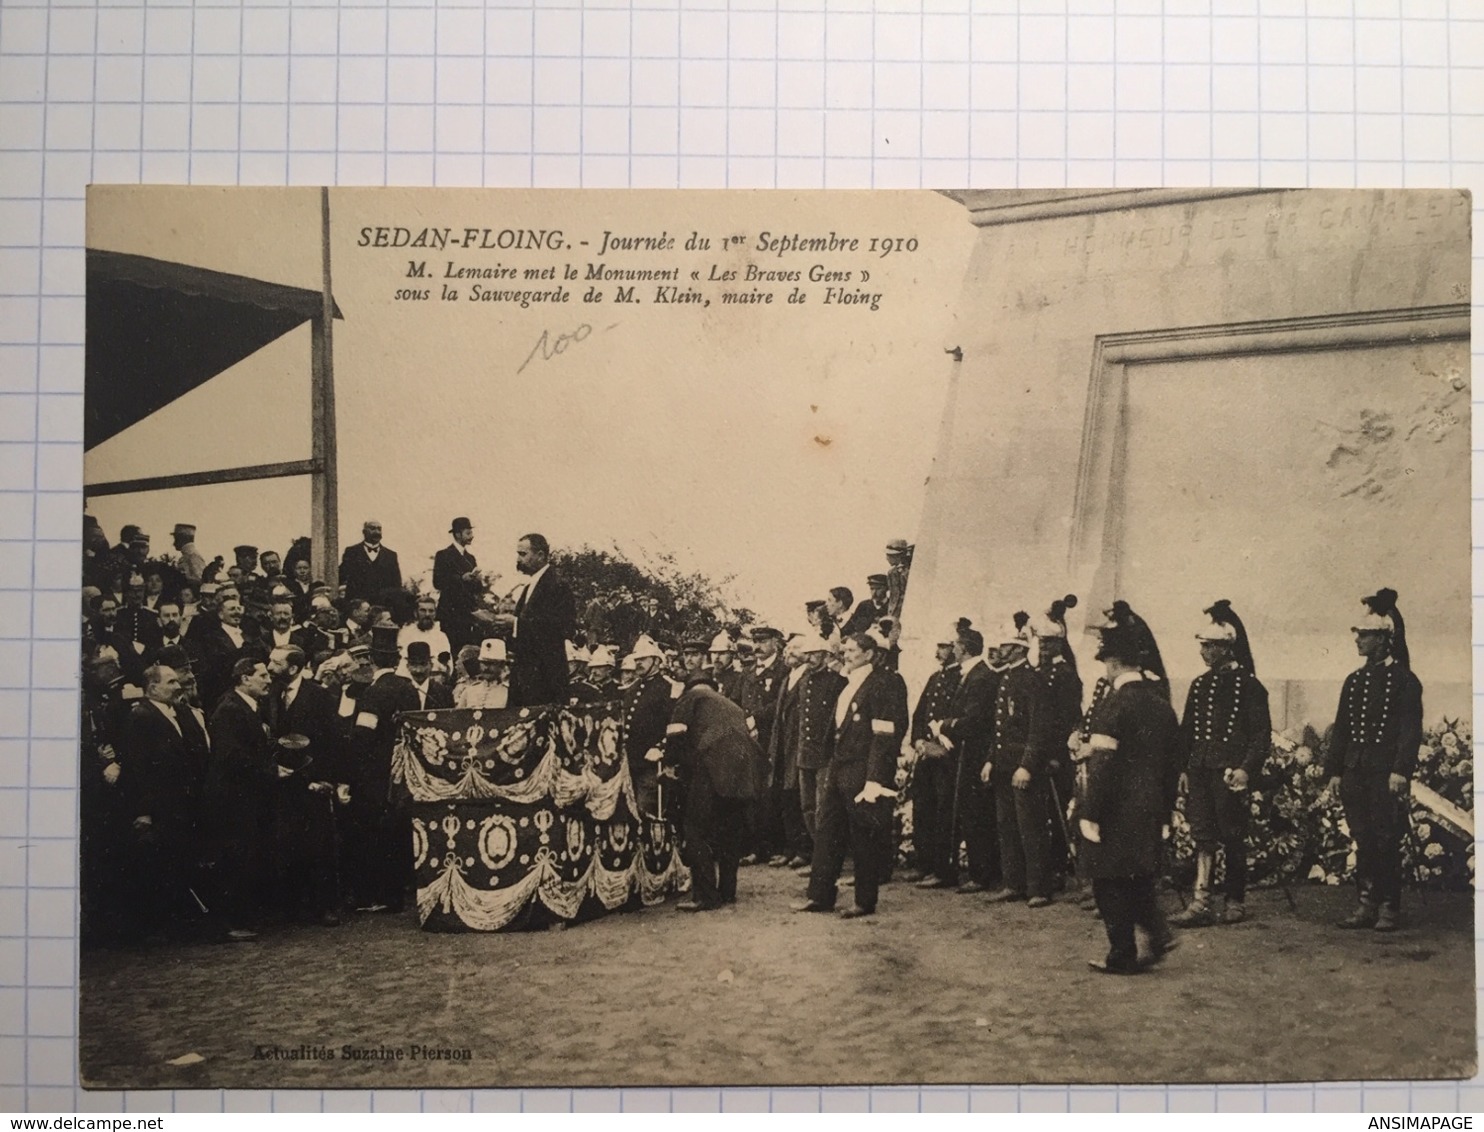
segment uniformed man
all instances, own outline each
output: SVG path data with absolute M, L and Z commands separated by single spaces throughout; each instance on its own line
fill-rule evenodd
M 730 635 L 724 630 L 717 633 L 709 645 L 709 660 L 713 674 L 716 678 L 718 691 L 735 703 L 740 703 L 742 686 L 745 679 L 745 671 L 736 664 L 736 647 Z
M 617 691 L 621 694 L 626 692 L 636 684 L 638 680 L 637 667 L 631 656 L 625 655 L 618 667 L 619 674 L 616 684 Z M 667 657 L 661 666 L 662 673 L 668 671 L 668 657 L 662 652 L 662 657 Z
M 569 673 L 569 706 L 576 707 L 600 702 L 605 698 L 597 687 L 587 678 L 590 668 L 591 652 L 586 648 L 577 646 L 574 642 L 567 641 L 567 650 Z
M 826 912 L 834 909 L 838 883 L 847 849 L 855 861 L 854 906 L 841 912 L 844 918 L 864 917 L 875 913 L 879 886 L 889 864 L 882 859 L 885 843 L 882 832 L 891 828 L 895 788 L 897 751 L 907 726 L 905 702 L 900 702 L 889 672 L 874 665 L 880 645 L 866 633 L 846 638 L 842 649 L 846 678 L 836 702 L 831 756 L 816 821 L 817 833 L 807 900 L 792 906 L 796 912 Z
M 622 693 L 622 745 L 631 780 L 643 815 L 652 819 L 677 820 L 679 815 L 660 811 L 660 761 L 663 756 L 666 727 L 679 689 L 664 676 L 665 655 L 649 635 L 641 635 L 625 659 L 625 665 L 632 665 L 633 681 Z
M 957 625 L 936 644 L 935 657 L 940 668 L 928 677 L 912 717 L 910 739 L 916 759 L 912 776 L 913 833 L 918 875 L 905 874 L 904 879 L 916 879 L 919 889 L 953 888 L 957 883 L 957 865 L 952 839 L 958 759 L 933 733 L 933 724 L 945 720 L 961 675 L 954 645 Z
M 1093 714 L 1076 805 L 1079 832 L 1078 869 L 1091 883 L 1109 942 L 1107 957 L 1088 962 L 1099 973 L 1134 975 L 1161 959 L 1175 944 L 1157 901 L 1156 878 L 1160 870 L 1164 833 L 1173 810 L 1179 773 L 1179 723 L 1168 701 L 1167 689 L 1145 675 L 1159 664 L 1157 647 L 1147 625 L 1122 603 L 1118 618 L 1099 625 L 1100 641 L 1097 658 L 1104 662 L 1110 689 Z M 1141 960 L 1137 949 L 1136 928 L 1142 928 L 1148 937 L 1149 956 Z
M 959 843 L 964 844 L 968 876 L 956 887 L 960 894 L 974 894 L 1000 888 L 1001 875 L 993 793 L 981 778 L 982 768 L 988 762 L 994 734 L 994 705 L 1000 677 L 1000 670 L 986 661 L 983 635 L 965 617 L 958 620 L 953 652 L 961 673 L 945 718 L 929 730 L 950 752 L 955 752 L 958 764 L 954 830 L 950 837 L 949 857 L 956 873 Z
M 1191 682 L 1182 719 L 1181 736 L 1186 759 L 1182 784 L 1186 792 L 1186 817 L 1196 849 L 1196 877 L 1192 902 L 1170 922 L 1191 927 L 1243 921 L 1247 864 L 1246 837 L 1250 813 L 1249 790 L 1269 754 L 1272 730 L 1267 691 L 1256 677 L 1247 632 L 1228 601 L 1223 599 L 1204 610 L 1209 621 L 1195 634 L 1207 670 Z M 1225 855 L 1224 908 L 1219 914 L 1213 904 L 1213 884 L 1218 846 Z
M 412 859 L 409 849 L 409 806 L 401 791 L 393 792 L 391 784 L 393 750 L 397 739 L 397 713 L 418 710 L 418 699 L 410 681 L 394 672 L 399 662 L 396 626 L 373 627 L 370 655 L 374 670 L 371 683 L 358 698 L 351 747 L 350 817 L 354 833 L 354 851 L 348 854 L 356 866 L 352 883 L 357 910 L 401 912 L 412 877 Z
M 828 666 L 839 650 L 836 644 L 818 635 L 803 639 L 797 648 L 802 660 L 803 674 L 796 689 L 793 722 L 795 757 L 798 773 L 799 802 L 804 826 L 812 844 L 817 838 L 817 817 L 820 797 L 833 743 L 834 711 L 840 690 L 846 679 Z M 795 866 L 796 872 L 808 876 L 809 862 Z
M 709 640 L 702 636 L 693 634 L 686 637 L 681 643 L 682 681 L 688 680 L 691 676 L 708 671 Z
M 1357 652 L 1366 660 L 1363 666 L 1348 676 L 1343 686 L 1326 761 L 1331 790 L 1338 790 L 1356 847 L 1357 909 L 1337 926 L 1391 932 L 1400 926 L 1401 874 L 1401 841 L 1408 828 L 1408 796 L 1422 738 L 1422 685 L 1411 669 L 1404 623 L 1392 589 L 1384 589 L 1362 600 L 1367 612 L 1353 625 Z
M 886 559 L 889 565 L 888 576 L 888 596 L 887 603 L 888 615 L 895 619 L 900 620 L 911 563 L 913 548 L 905 539 L 897 538 L 888 542 L 885 547 Z
M 717 692 L 713 675 L 703 670 L 691 674 L 666 726 L 666 757 L 678 767 L 683 785 L 682 857 L 692 873 L 691 896 L 676 906 L 686 912 L 704 911 L 735 902 L 744 804 L 757 790 L 757 772 L 763 758 L 739 705 Z
M 483 640 L 479 646 L 479 671 L 472 679 L 462 682 L 455 690 L 455 706 L 460 708 L 503 709 L 510 705 L 509 665 L 505 642 L 501 639 L 492 637 Z
M 1069 594 L 1052 602 L 1044 614 L 1031 620 L 1032 654 L 1030 663 L 1043 683 L 1042 709 L 1037 716 L 1038 725 L 1032 740 L 1036 748 L 1035 761 L 1046 770 L 1039 785 L 1048 795 L 1047 819 L 1051 830 L 1053 887 L 1061 887 L 1071 866 L 1075 846 L 1068 842 L 1065 810 L 1075 791 L 1075 768 L 1067 748 L 1066 737 L 1077 728 L 1082 712 L 1082 682 L 1069 644 L 1065 619 L 1066 611 L 1077 606 L 1077 596 Z
M 587 668 L 586 683 L 597 691 L 600 700 L 604 701 L 618 698 L 619 688 L 615 675 L 616 661 L 614 649 L 610 646 L 601 644 L 594 647 L 588 660 Z
M 770 745 L 772 727 L 777 711 L 779 692 L 787 674 L 781 656 L 783 637 L 782 632 L 770 626 L 754 626 L 750 633 L 757 659 L 754 669 L 741 687 L 740 704 L 759 744 L 760 751 L 765 753 Z M 789 858 L 783 854 L 784 836 L 781 809 L 781 783 L 772 783 L 768 768 L 765 764 L 759 771 L 759 779 L 763 784 L 749 810 L 749 818 L 744 835 L 744 856 L 741 863 L 745 865 L 782 858 L 779 864 L 786 864 Z
M 1017 614 L 1016 623 L 1003 634 L 1000 642 L 1002 670 L 996 693 L 991 755 L 981 771 L 981 781 L 989 785 L 993 794 L 1003 885 L 985 898 L 991 903 L 1027 900 L 1030 907 L 1043 907 L 1050 903 L 1049 790 L 1041 750 L 1033 740 L 1038 730 L 1044 687 L 1041 677 L 1029 664 L 1031 637 L 1028 614 Z

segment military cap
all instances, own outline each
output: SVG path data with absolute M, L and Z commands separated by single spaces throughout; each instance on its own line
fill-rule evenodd
M 183 537 L 192 541 L 195 537 L 197 528 L 194 524 L 180 523 L 176 523 L 172 531 L 172 537 Z
M 749 634 L 752 640 L 756 641 L 768 638 L 775 638 L 780 640 L 784 637 L 781 631 L 770 626 L 761 625 L 752 627 Z
M 587 662 L 589 668 L 608 667 L 613 667 L 615 663 L 614 650 L 608 646 L 600 645 L 593 648 Z
M 735 647 L 730 635 L 724 631 L 717 634 L 711 642 L 708 650 L 713 653 L 730 653 L 735 651 Z
M 625 659 L 631 661 L 648 658 L 665 660 L 664 654 L 652 638 L 646 634 L 639 637 Z
M 120 541 L 124 543 L 130 543 L 141 540 L 147 541 L 148 537 L 138 525 L 133 524 L 129 524 L 121 527 L 120 537 Z
M 240 557 L 250 555 L 254 557 L 258 556 L 258 548 L 255 546 L 245 544 L 234 547 L 234 555 Z
M 872 588 L 883 588 L 888 587 L 889 583 L 888 576 L 880 573 L 868 575 L 867 582 L 868 586 Z

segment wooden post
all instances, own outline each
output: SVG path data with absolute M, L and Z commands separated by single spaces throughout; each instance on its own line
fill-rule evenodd
M 312 475 L 312 504 L 311 527 L 313 576 L 335 586 L 338 582 L 338 480 L 333 362 L 333 328 L 334 302 L 331 289 L 330 224 L 328 187 L 321 187 L 322 248 L 322 303 L 320 315 L 312 320 L 312 460 L 315 470 Z

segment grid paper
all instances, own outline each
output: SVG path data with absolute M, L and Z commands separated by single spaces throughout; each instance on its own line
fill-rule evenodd
M 658 187 L 1335 186 L 1484 186 L 1484 18 L 1470 0 L 1128 0 L 1023 3 L 995 0 L 823 4 L 822 0 L 702 0 L 681 11 L 675 3 L 313 3 L 164 0 L 44 4 L 6 0 L 0 12 L 0 1110 L 681 1110 L 1284 1111 L 1484 1109 L 1480 1082 L 1220 1087 L 1156 1087 L 85 1093 L 75 1087 L 76 615 L 82 449 L 83 189 L 88 182 Z M 1475 543 L 1475 601 L 1484 596 L 1484 562 Z

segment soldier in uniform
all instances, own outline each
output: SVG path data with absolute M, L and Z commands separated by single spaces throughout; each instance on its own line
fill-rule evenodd
M 659 817 L 659 762 L 663 756 L 666 728 L 678 690 L 664 675 L 665 654 L 648 635 L 640 635 L 624 662 L 633 665 L 634 681 L 622 692 L 622 746 L 635 792 L 644 815 L 653 818 Z M 677 815 L 665 814 L 668 821 Z
M 739 706 L 716 690 L 714 677 L 706 671 L 691 674 L 666 726 L 667 754 L 677 764 L 683 784 L 682 855 L 692 874 L 691 898 L 676 905 L 683 912 L 700 912 L 735 902 L 742 821 L 745 803 L 755 794 L 762 755 Z
M 796 690 L 792 725 L 798 780 L 799 803 L 804 826 L 812 844 L 817 838 L 817 818 L 821 788 L 826 780 L 823 772 L 828 766 L 833 740 L 834 712 L 840 689 L 845 685 L 845 678 L 830 668 L 828 662 L 839 651 L 836 644 L 819 636 L 806 638 L 796 647 L 803 661 L 803 672 Z M 810 865 L 806 862 L 794 868 L 803 875 L 808 875 Z
M 1366 659 L 1363 666 L 1345 678 L 1326 762 L 1331 789 L 1338 791 L 1355 842 L 1358 907 L 1337 926 L 1389 932 L 1400 926 L 1401 874 L 1401 841 L 1408 827 L 1408 796 L 1422 738 L 1422 685 L 1411 669 L 1404 624 L 1394 590 L 1384 589 L 1362 600 L 1367 612 L 1353 626 L 1357 652 Z
M 710 644 L 709 657 L 713 673 L 716 679 L 718 691 L 735 703 L 740 703 L 742 686 L 746 675 L 744 671 L 736 662 L 736 648 L 730 635 L 724 629 L 714 637 Z
M 709 641 L 705 637 L 693 634 L 683 640 L 681 646 L 681 656 L 682 670 L 679 678 L 684 681 L 697 674 L 708 672 Z
M 1247 864 L 1246 837 L 1250 813 L 1249 786 L 1264 764 L 1271 744 L 1271 722 L 1267 689 L 1257 680 L 1246 629 L 1227 600 L 1218 601 L 1204 611 L 1210 621 L 1197 632 L 1201 656 L 1208 670 L 1191 681 L 1180 728 L 1186 762 L 1182 780 L 1186 793 L 1186 816 L 1196 848 L 1196 877 L 1192 901 L 1184 911 L 1170 918 L 1172 923 L 1190 927 L 1243 921 Z M 1217 847 L 1222 847 L 1225 857 L 1224 910 L 1218 915 L 1212 901 Z
M 619 688 L 615 676 L 616 659 L 614 649 L 607 645 L 597 645 L 592 650 L 588 662 L 585 682 L 597 691 L 599 701 L 606 701 L 619 698 Z
M 412 877 L 408 806 L 400 792 L 394 796 L 391 785 L 393 752 L 397 737 L 397 713 L 418 710 L 418 697 L 409 679 L 395 674 L 399 659 L 396 626 L 373 627 L 370 657 L 375 669 L 369 686 L 359 695 L 351 740 L 350 811 L 354 848 L 350 854 L 356 874 L 352 883 L 358 910 L 401 912 Z
M 1051 884 L 1047 771 L 1042 758 L 1044 752 L 1036 742 L 1044 694 L 1044 681 L 1028 661 L 1031 638 L 1028 614 L 1017 614 L 1014 625 L 1001 638 L 1002 669 L 995 697 L 993 736 L 989 759 L 981 770 L 981 781 L 990 786 L 994 801 L 1003 885 L 986 898 L 991 903 L 1026 900 L 1031 908 L 1049 905 Z
M 781 657 L 783 638 L 781 631 L 768 626 L 756 626 L 750 631 L 758 662 L 741 688 L 740 704 L 758 743 L 765 764 L 778 705 L 779 691 L 786 677 L 786 670 Z M 779 864 L 787 864 L 788 857 L 782 853 L 784 838 L 781 809 L 781 783 L 770 782 L 769 767 L 762 765 L 758 777 L 762 784 L 749 811 L 749 819 L 744 834 L 745 855 L 741 862 L 744 866 L 783 857 Z
M 576 707 L 598 703 L 609 697 L 605 697 L 596 685 L 589 680 L 591 653 L 585 648 L 579 648 L 570 640 L 567 644 L 569 667 L 569 706 Z
M 1076 802 L 1079 836 L 1079 871 L 1090 881 L 1110 945 L 1106 958 L 1088 962 L 1099 973 L 1126 975 L 1140 973 L 1175 945 L 1157 902 L 1156 881 L 1161 865 L 1163 838 L 1175 802 L 1180 764 L 1179 724 L 1169 703 L 1167 687 L 1145 675 L 1158 663 L 1158 651 L 1147 625 L 1120 602 L 1122 616 L 1099 627 L 1101 638 L 1097 658 L 1105 663 L 1110 688 L 1093 713 L 1083 775 Z M 1136 927 L 1148 935 L 1149 958 L 1141 960 L 1137 950 Z
M 1032 740 L 1036 747 L 1036 760 L 1045 770 L 1044 781 L 1039 784 L 1048 794 L 1048 818 L 1051 831 L 1053 887 L 1061 888 L 1072 860 L 1074 846 L 1068 843 L 1064 810 L 1074 795 L 1075 769 L 1067 748 L 1066 737 L 1077 728 L 1081 716 L 1082 682 L 1068 641 L 1065 614 L 1078 603 L 1075 595 L 1069 594 L 1052 602 L 1044 615 L 1032 619 L 1030 626 L 1033 635 L 1031 664 L 1043 682 L 1042 710 L 1037 715 L 1038 726 Z
M 904 879 L 916 879 L 919 889 L 953 888 L 957 883 L 957 864 L 952 839 L 958 759 L 933 733 L 932 725 L 946 718 L 961 675 L 954 645 L 958 626 L 935 645 L 938 670 L 929 676 L 912 716 L 910 738 L 916 757 L 912 777 L 913 831 L 918 876 L 904 875 Z
M 478 647 L 479 671 L 474 677 L 459 684 L 455 690 L 454 705 L 460 708 L 503 709 L 511 705 L 508 658 L 505 643 L 502 639 L 491 637 L 483 640 Z
M 897 752 L 907 726 L 906 706 L 892 683 L 893 674 L 874 665 L 881 645 L 866 633 L 846 638 L 842 648 L 846 677 L 836 702 L 831 756 L 816 818 L 816 838 L 807 900 L 792 906 L 795 912 L 826 912 L 834 909 L 839 879 L 847 849 L 855 861 L 854 906 L 841 912 L 846 919 L 874 914 L 881 878 L 888 872 L 883 831 L 891 829 Z
M 945 717 L 929 730 L 950 752 L 956 752 L 957 773 L 954 829 L 949 839 L 949 856 L 955 872 L 960 842 L 966 849 L 968 877 L 956 889 L 963 895 L 998 889 L 1001 874 L 993 794 L 980 775 L 988 760 L 994 733 L 994 705 L 1000 677 L 999 670 L 985 661 L 983 635 L 964 617 L 958 623 L 954 646 L 960 677 Z

